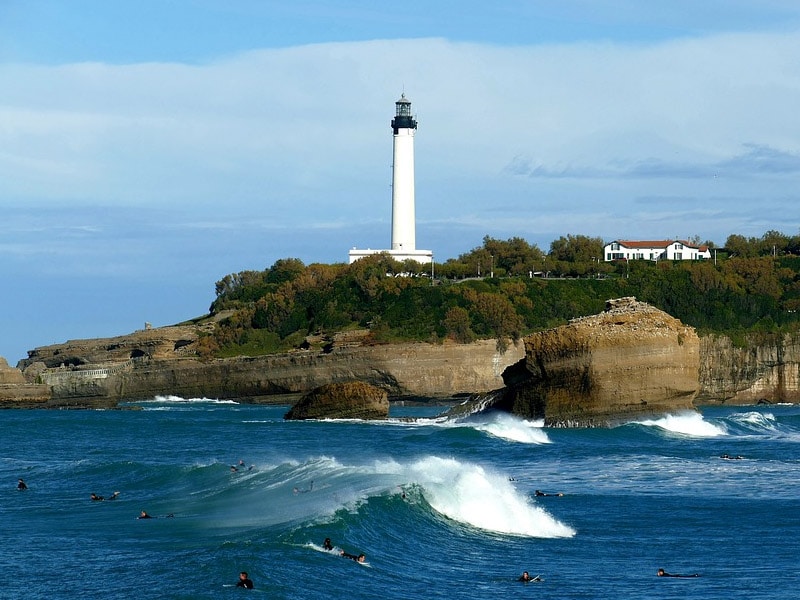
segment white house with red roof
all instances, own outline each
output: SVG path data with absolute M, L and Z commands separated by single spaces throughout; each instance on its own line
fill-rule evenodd
M 604 261 L 623 260 L 702 260 L 711 258 L 710 249 L 705 245 L 696 245 L 684 240 L 639 241 L 621 240 L 616 240 L 604 246 Z

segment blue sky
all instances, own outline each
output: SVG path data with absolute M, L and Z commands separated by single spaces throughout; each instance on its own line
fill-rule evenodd
M 567 234 L 636 239 L 699 237 L 722 245 L 731 233 L 757 237 L 772 228 L 794 236 L 800 226 L 800 60 L 800 4 L 793 0 L 573 0 L 488 2 L 416 0 L 399 3 L 366 1 L 145 0 L 0 0 L 0 353 L 13 365 L 32 348 L 76 338 L 120 335 L 151 323 L 164 326 L 205 313 L 213 298 L 214 283 L 228 273 L 269 267 L 278 258 L 297 257 L 307 262 L 345 262 L 349 247 L 387 247 L 390 235 L 391 119 L 401 91 L 411 99 L 419 124 L 416 140 L 417 245 L 443 261 L 479 245 L 486 234 L 503 239 L 519 235 L 547 250 L 551 241 Z

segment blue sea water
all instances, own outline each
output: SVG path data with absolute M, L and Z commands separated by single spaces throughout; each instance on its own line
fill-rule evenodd
M 686 599 L 797 598 L 797 568 L 800 555 L 800 406 L 705 408 L 701 414 L 672 415 L 609 429 L 553 429 L 498 413 L 452 421 L 435 417 L 442 407 L 393 407 L 389 422 L 331 421 L 285 422 L 282 417 L 288 407 L 256 406 L 201 399 L 158 398 L 135 406 L 142 410 L 82 411 L 0 410 L 0 598 L 237 598 L 246 593 L 273 598 L 542 598 L 546 599 L 643 598 Z M 368 556 L 364 566 L 321 548 L 326 536 L 339 548 Z M 257 588 L 251 592 L 233 587 L 241 570 L 248 571 Z M 658 567 L 677 573 L 699 573 L 698 579 L 656 578 Z M 544 579 L 526 585 L 515 581 L 524 569 Z M 91 502 L 90 493 L 108 495 L 119 490 L 116 501 Z M 20 476 L 29 484 L 26 492 L 15 489 Z M 142 509 L 158 518 L 137 520 Z M 536 489 L 564 496 L 535 496 Z M 744 458 L 725 461 L 723 453 Z M 242 459 L 245 468 L 231 470 Z

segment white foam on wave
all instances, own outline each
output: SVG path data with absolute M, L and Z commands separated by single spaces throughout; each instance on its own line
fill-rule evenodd
M 715 437 L 727 435 L 725 428 L 705 421 L 702 415 L 697 413 L 683 413 L 685 414 L 667 415 L 658 419 L 646 420 L 637 422 L 642 425 L 658 427 L 667 431 L 684 435 L 696 437 Z
M 466 418 L 450 418 L 441 416 L 432 418 L 419 418 L 411 420 L 405 420 L 397 419 L 379 422 L 380 424 L 411 427 L 466 428 L 472 428 L 498 438 L 525 444 L 547 444 L 552 442 L 543 428 L 544 420 L 525 420 L 507 413 L 498 413 L 476 418 L 474 415 Z
M 207 499 L 216 508 L 215 523 L 246 526 L 328 519 L 343 508 L 352 512 L 358 511 L 361 504 L 374 497 L 402 494 L 410 504 L 421 498 L 435 511 L 451 520 L 482 530 L 500 534 L 545 538 L 570 537 L 575 536 L 575 530 L 561 523 L 535 503 L 533 499 L 517 490 L 505 474 L 492 472 L 477 464 L 432 456 L 406 462 L 389 459 L 363 464 L 344 464 L 333 457 L 319 456 L 303 462 L 288 461 L 270 468 L 259 468 L 252 473 L 234 474 L 220 497 Z M 236 503 L 230 503 L 230 493 L 236 488 Z M 417 490 L 406 495 L 407 490 Z
M 525 444 L 545 444 L 552 443 L 543 428 L 543 420 L 531 421 L 518 418 L 508 414 L 501 414 L 494 415 L 488 422 L 474 424 L 475 429 L 481 431 L 498 438 Z
M 478 465 L 436 457 L 426 457 L 410 465 L 409 470 L 418 485 L 422 488 L 424 497 L 437 512 L 451 519 L 481 529 L 499 533 L 543 538 L 570 537 L 575 536 L 575 530 L 557 520 L 517 491 L 504 475 L 493 473 Z
M 777 429 L 776 424 L 776 420 L 773 414 L 769 413 L 763 413 L 752 411 L 753 412 L 739 413 L 734 413 L 729 416 L 730 420 L 746 426 L 753 428 L 775 431 Z
M 235 405 L 239 403 L 232 400 L 217 399 L 202 397 L 204 398 L 185 398 L 173 395 L 156 395 L 153 399 L 140 402 L 144 404 L 215 404 Z

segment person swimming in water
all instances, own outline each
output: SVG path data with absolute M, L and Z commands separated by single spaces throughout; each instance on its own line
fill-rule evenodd
M 323 549 L 329 551 L 333 550 L 333 546 L 330 538 L 326 537 L 323 543 Z
M 340 553 L 340 556 L 351 559 L 355 561 L 360 563 L 364 563 L 366 559 L 365 554 L 362 553 L 358 555 L 354 555 L 346 552 L 343 549 Z
M 254 589 L 254 583 L 249 579 L 248 572 L 242 571 L 239 575 L 239 581 L 237 582 L 236 587 L 241 587 L 247 589 Z
M 19 491 L 23 491 L 28 489 L 28 487 L 22 478 L 19 478 L 17 488 Z
M 518 581 L 523 582 L 536 582 L 541 581 L 541 577 L 537 575 L 538 576 L 532 577 L 530 576 L 528 571 L 523 571 L 522 575 L 518 578 Z
M 119 495 L 120 493 L 119 491 L 115 491 L 107 498 L 101 495 L 98 495 L 94 492 L 90 494 L 90 500 L 94 501 L 115 500 Z
M 138 519 L 148 519 L 155 518 L 150 515 L 144 510 L 142 510 L 139 515 Z
M 564 494 L 560 492 L 559 493 L 551 494 L 545 493 L 539 490 L 535 490 L 535 496 L 539 497 L 550 496 L 555 496 L 562 497 Z
M 696 573 L 692 574 L 672 574 L 667 572 L 662 568 L 657 569 L 657 577 L 667 577 L 686 578 L 690 578 L 699 577 L 700 575 Z

